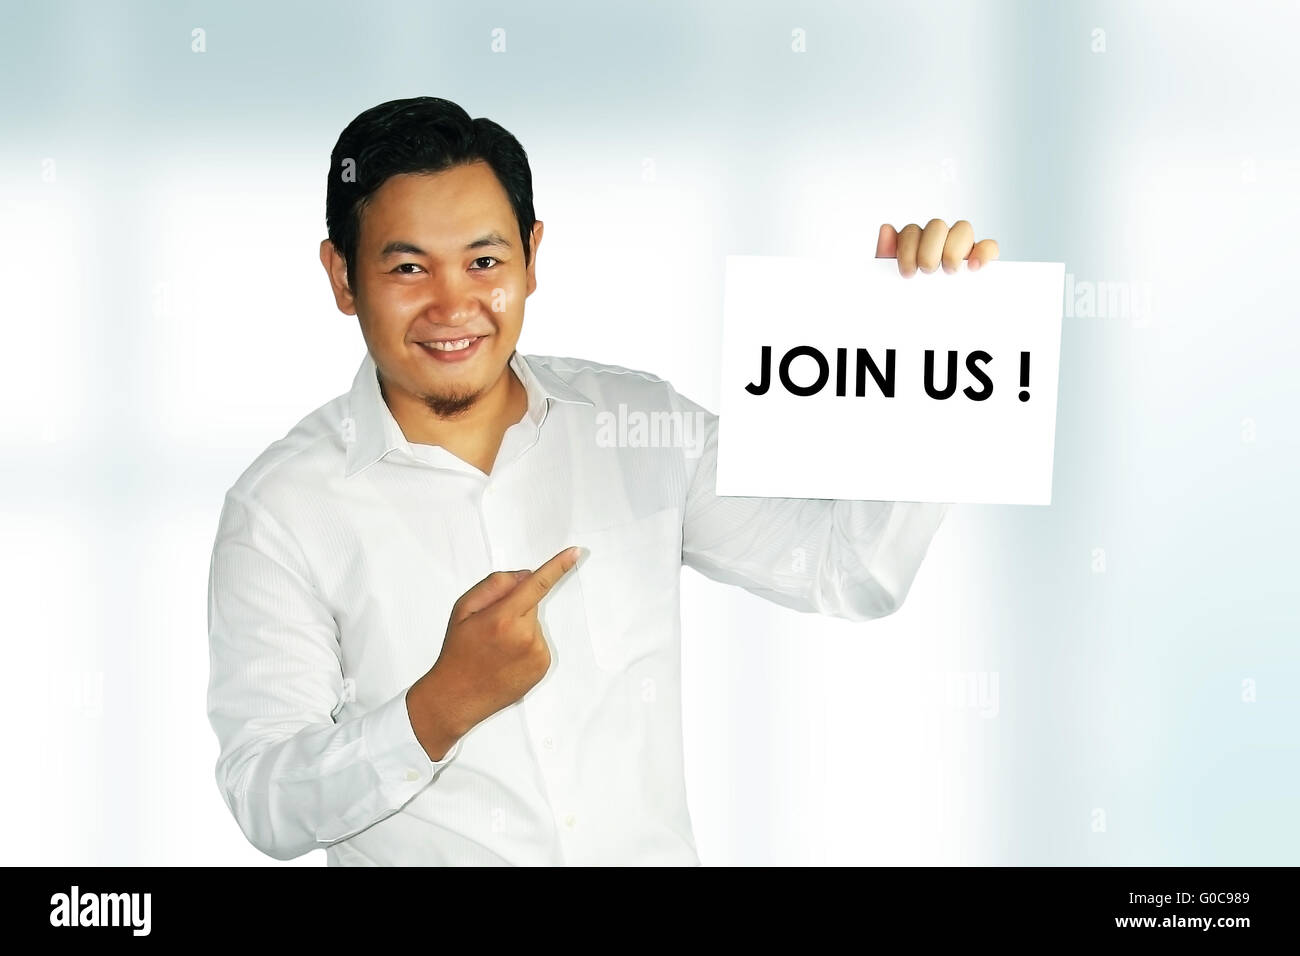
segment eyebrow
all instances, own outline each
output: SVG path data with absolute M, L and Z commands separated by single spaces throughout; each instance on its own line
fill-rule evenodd
M 411 242 L 403 240 L 394 240 L 387 243 L 380 252 L 380 259 L 386 259 L 392 256 L 404 254 L 422 256 L 428 256 L 427 252 Z M 493 231 L 472 241 L 465 246 L 465 250 L 471 250 L 488 247 L 512 248 L 511 243 L 499 233 Z

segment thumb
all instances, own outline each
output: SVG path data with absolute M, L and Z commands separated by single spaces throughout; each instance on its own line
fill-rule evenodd
M 464 593 L 456 604 L 456 619 L 461 620 L 491 605 L 512 591 L 520 580 L 531 573 L 525 569 L 514 571 L 499 571 L 491 573 Z

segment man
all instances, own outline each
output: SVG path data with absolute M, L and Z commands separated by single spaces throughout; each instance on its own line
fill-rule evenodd
M 227 492 L 214 547 L 209 581 L 210 719 L 221 746 L 215 774 L 224 799 L 250 842 L 280 860 L 325 847 L 329 865 L 460 864 L 698 864 L 684 792 L 679 671 L 679 576 L 683 564 L 789 607 L 861 621 L 890 614 L 904 599 L 947 505 L 715 496 L 717 418 L 652 374 L 580 359 L 520 355 L 515 351 L 544 229 L 534 216 L 527 156 L 511 134 L 445 100 L 425 97 L 384 103 L 361 114 L 342 132 L 331 157 L 321 258 L 341 312 L 358 317 L 367 352 L 350 391 L 313 412 L 258 457 Z M 902 273 L 976 267 L 998 255 L 992 240 L 975 243 L 969 223 L 881 228 L 877 256 L 896 256 Z M 599 416 L 620 406 L 681 425 L 670 443 L 599 441 Z

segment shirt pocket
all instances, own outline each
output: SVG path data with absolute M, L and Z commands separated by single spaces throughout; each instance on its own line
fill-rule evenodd
M 670 507 L 643 517 L 597 530 L 573 532 L 570 542 L 590 549 L 574 570 L 580 582 L 592 651 L 598 668 L 618 672 L 648 657 L 670 650 L 678 608 L 681 556 L 681 521 L 678 509 Z

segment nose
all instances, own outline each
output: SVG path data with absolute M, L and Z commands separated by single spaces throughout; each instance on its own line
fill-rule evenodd
M 471 292 L 469 283 L 462 277 L 445 273 L 435 281 L 433 298 L 428 309 L 428 316 L 433 323 L 450 328 L 458 328 L 471 322 L 480 314 L 478 304 Z

